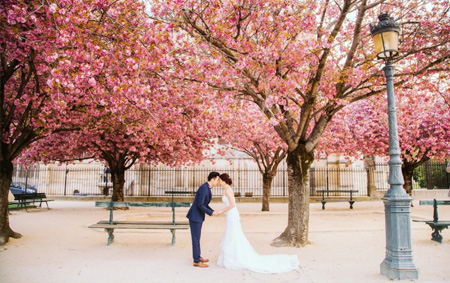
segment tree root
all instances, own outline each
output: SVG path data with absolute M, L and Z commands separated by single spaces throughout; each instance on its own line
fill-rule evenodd
M 283 234 L 279 236 L 272 241 L 271 246 L 278 247 L 302 247 L 311 244 L 311 242 L 307 241 L 303 244 L 297 241 L 295 241 L 295 239 L 287 237 L 287 236 Z
M 22 234 L 15 232 L 11 230 L 10 231 L 9 236 L 15 239 L 18 239 L 22 237 Z
M 11 238 L 18 239 L 22 237 L 22 234 L 15 232 L 11 229 L 7 229 L 9 230 L 5 233 L 6 234 L 0 235 L 0 246 L 2 246 L 6 244 L 9 240 L 9 238 Z
M 6 244 L 8 242 L 9 238 L 9 237 L 2 235 L 4 236 L 0 236 L 0 246 L 2 246 Z

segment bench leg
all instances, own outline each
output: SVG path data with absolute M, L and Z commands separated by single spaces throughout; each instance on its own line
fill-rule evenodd
M 175 242 L 176 244 L 176 240 L 175 231 L 176 233 L 175 229 L 170 229 L 170 230 L 172 234 L 172 241 L 171 246 L 174 246 Z
M 108 241 L 107 245 L 109 246 L 114 240 L 114 233 L 113 235 L 114 229 L 110 228 L 105 228 L 105 230 L 108 234 Z
M 350 205 L 350 209 L 353 209 L 353 205 L 355 201 L 351 200 L 349 202 Z
M 50 210 L 49 206 L 48 205 L 48 201 L 44 200 L 41 199 L 40 204 L 39 208 L 40 207 L 42 207 L 42 204 L 44 201 L 46 205 L 48 210 Z
M 322 210 L 325 210 L 325 207 L 326 201 L 324 200 L 321 201 L 322 205 Z
M 25 202 L 21 202 L 20 201 L 19 210 L 23 208 L 21 207 L 25 208 L 25 211 L 28 212 L 27 209 L 27 203 Z
M 443 238 L 441 234 L 440 233 L 442 230 L 447 228 L 448 227 L 444 227 L 440 226 L 441 227 L 432 227 L 433 231 L 431 235 L 432 235 L 432 236 L 431 240 L 438 241 L 436 242 L 442 243 Z

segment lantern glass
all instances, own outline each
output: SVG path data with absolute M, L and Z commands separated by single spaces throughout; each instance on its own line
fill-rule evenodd
M 399 35 L 397 31 L 384 31 L 386 32 L 381 32 L 374 35 L 373 38 L 375 46 L 375 49 L 378 57 L 383 59 L 387 58 L 391 58 L 397 55 L 398 53 L 398 37 Z

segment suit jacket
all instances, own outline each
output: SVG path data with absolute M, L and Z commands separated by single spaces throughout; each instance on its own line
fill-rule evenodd
M 205 214 L 212 215 L 213 209 L 209 205 L 212 197 L 211 190 L 207 182 L 200 186 L 196 193 L 195 198 L 192 205 L 189 210 L 186 217 L 190 220 L 196 222 L 203 222 L 205 219 Z

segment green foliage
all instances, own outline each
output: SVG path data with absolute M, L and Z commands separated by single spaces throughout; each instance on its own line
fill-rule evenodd
M 416 183 L 413 186 L 414 189 L 420 189 L 420 188 L 424 189 L 428 188 L 428 182 L 431 182 L 432 189 L 447 189 L 449 185 L 450 177 L 446 171 L 446 163 L 429 162 L 429 163 L 420 166 L 414 170 L 413 175 L 413 179 Z

